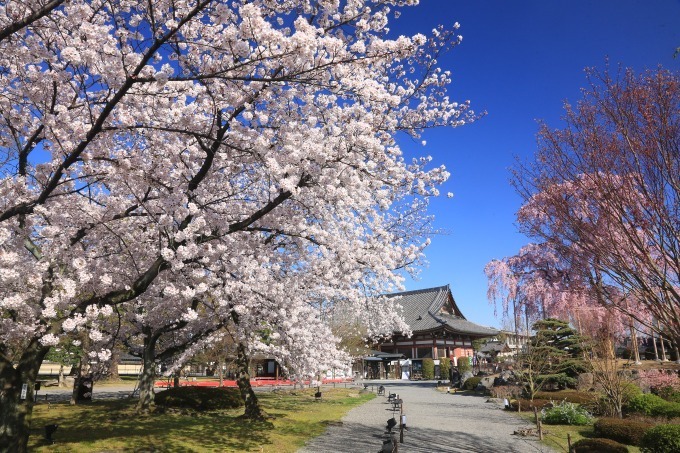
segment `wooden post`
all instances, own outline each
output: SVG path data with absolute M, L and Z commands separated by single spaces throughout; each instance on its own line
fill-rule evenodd
M 539 419 L 538 414 L 537 408 L 535 407 L 533 407 L 533 411 L 535 416 L 535 423 L 536 423 L 539 436 L 539 440 L 543 440 L 542 428 L 542 424 Z
M 533 410 L 535 417 L 535 422 L 538 430 L 538 427 L 539 421 L 537 408 L 534 405 Z
M 567 434 L 568 448 L 568 453 L 571 453 L 572 451 L 571 437 L 570 433 Z
M 403 401 L 402 404 L 400 406 L 400 439 L 399 443 L 403 443 L 404 439 L 404 434 L 403 415 Z

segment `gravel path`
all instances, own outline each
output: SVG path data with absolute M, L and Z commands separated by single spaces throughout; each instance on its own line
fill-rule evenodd
M 132 393 L 135 388 L 136 382 L 129 382 L 112 383 L 103 384 L 95 383 L 93 389 L 93 400 L 106 399 L 114 399 L 126 397 Z M 72 393 L 72 387 L 43 386 L 39 392 L 38 390 L 37 403 L 43 403 L 47 401 L 52 402 L 61 402 L 70 400 Z
M 386 391 L 398 394 L 404 402 L 404 412 L 407 416 L 407 430 L 404 436 L 404 443 L 399 445 L 399 453 L 426 452 L 476 452 L 480 453 L 513 452 L 521 453 L 554 452 L 549 447 L 542 445 L 536 439 L 512 435 L 515 430 L 529 426 L 524 420 L 503 411 L 499 404 L 488 402 L 486 397 L 444 393 L 436 391 L 432 382 L 382 381 L 373 385 L 385 385 Z M 338 425 L 329 426 L 325 433 L 309 442 L 299 453 L 345 452 L 350 453 L 374 453 L 380 451 L 387 421 L 393 415 L 392 405 L 387 403 L 387 397 L 379 396 L 373 400 L 351 410 Z

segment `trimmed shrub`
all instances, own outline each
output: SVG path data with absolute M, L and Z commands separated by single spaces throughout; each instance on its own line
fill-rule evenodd
M 646 431 L 642 438 L 640 445 L 642 453 L 676 453 L 680 451 L 680 425 L 658 425 Z
M 471 377 L 464 381 L 462 388 L 465 390 L 474 390 L 482 380 L 482 377 Z
M 425 380 L 430 380 L 434 379 L 434 360 L 430 358 L 424 358 L 422 362 L 422 378 Z
M 600 418 L 594 425 L 595 433 L 600 437 L 614 440 L 629 445 L 639 445 L 644 434 L 647 430 L 655 425 L 650 422 L 635 420 L 612 418 Z
M 457 360 L 457 366 L 458 370 L 461 375 L 465 372 L 471 370 L 471 366 L 470 359 L 467 357 L 459 357 Z
M 451 366 L 451 362 L 449 358 L 441 358 L 440 361 L 440 379 L 447 381 L 449 381 L 450 375 Z
M 201 410 L 211 410 L 237 408 L 244 405 L 238 389 L 231 388 L 199 387 L 179 387 L 177 388 L 171 388 L 155 395 L 155 401 L 156 405 L 167 407 Z
M 642 394 L 630 399 L 626 406 L 627 412 L 637 413 L 650 416 L 671 418 L 680 417 L 680 403 L 669 402 L 658 396 L 653 394 Z
M 586 425 L 592 423 L 593 417 L 585 408 L 577 404 L 563 401 L 551 408 L 546 408 L 542 410 L 542 421 L 547 424 L 574 425 Z
M 661 406 L 667 402 L 655 394 L 641 394 L 631 398 L 626 405 L 626 411 L 647 415 L 654 415 L 653 412 L 660 406 Z
M 629 451 L 627 447 L 613 440 L 602 438 L 583 438 L 573 444 L 573 451 L 576 453 L 628 453 Z

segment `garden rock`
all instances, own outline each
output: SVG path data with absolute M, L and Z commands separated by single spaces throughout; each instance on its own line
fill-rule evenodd
M 592 373 L 582 373 L 578 375 L 577 389 L 580 391 L 590 391 L 594 386 L 594 378 Z
M 478 390 L 487 391 L 491 389 L 494 386 L 495 380 L 493 377 L 483 377 L 479 383 L 478 386 Z
M 508 370 L 504 371 L 497 377 L 494 380 L 493 386 L 503 386 L 510 385 L 516 382 L 516 379 L 513 371 Z
M 462 388 L 466 380 L 472 377 L 474 377 L 473 373 L 470 371 L 466 371 L 462 373 L 460 380 L 460 384 L 461 388 Z

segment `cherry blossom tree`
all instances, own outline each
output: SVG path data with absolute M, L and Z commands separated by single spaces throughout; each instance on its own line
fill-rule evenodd
M 460 42 L 455 29 L 436 28 L 431 36 L 389 37 L 388 23 L 415 0 L 285 1 L 156 0 L 148 3 L 129 0 L 6 1 L 0 9 L 0 325 L 0 447 L 24 452 L 29 432 L 33 387 L 43 357 L 63 336 L 84 332 L 94 345 L 107 343 L 107 327 L 118 312 L 138 314 L 156 328 L 176 322 L 208 323 L 207 310 L 194 310 L 192 302 L 207 296 L 216 309 L 212 319 L 233 320 L 243 348 L 265 348 L 253 333 L 266 328 L 289 335 L 277 341 L 277 351 L 304 375 L 330 363 L 336 342 L 317 348 L 328 329 L 322 326 L 317 301 L 341 301 L 375 322 L 368 334 L 392 331 L 397 317 L 391 305 L 370 304 L 368 297 L 400 287 L 399 269 L 411 269 L 422 256 L 427 219 L 420 213 L 448 175 L 443 167 L 430 167 L 428 158 L 408 162 L 396 142 L 400 134 L 418 137 L 428 127 L 458 126 L 477 118 L 466 103 L 456 103 L 446 95 L 451 75 L 437 67 L 437 56 Z M 160 296 L 168 310 L 152 315 Z M 111 354 L 106 348 L 92 352 L 104 361 Z M 28 386 L 27 399 L 20 399 L 22 385 Z
M 529 244 L 521 248 L 517 255 L 493 260 L 484 268 L 488 279 L 488 297 L 490 302 L 501 305 L 503 317 L 512 318 L 517 330 L 523 322 L 527 327 L 537 320 L 551 317 L 570 321 L 582 335 L 591 336 L 599 335 L 600 325 L 604 323 L 610 326 L 611 336 L 621 339 L 628 330 L 627 316 L 614 307 L 619 306 L 638 307 L 632 303 L 625 305 L 621 301 L 623 295 L 613 287 L 593 284 L 592 270 L 585 256 L 565 248 L 556 251 L 549 242 Z
M 123 331 L 118 331 L 124 344 L 129 348 L 130 353 L 142 358 L 142 369 L 139 380 L 139 396 L 138 411 L 147 413 L 152 407 L 154 400 L 154 386 L 157 375 L 156 371 L 159 364 L 177 362 L 176 358 L 193 346 L 201 345 L 223 327 L 224 323 L 215 310 L 217 304 L 206 297 L 193 297 L 188 305 L 177 301 L 158 299 L 151 301 L 144 297 L 136 299 L 137 307 L 126 307 L 127 321 Z
M 557 130 L 542 126 L 539 136 L 539 146 L 535 163 L 518 168 L 513 181 L 526 202 L 518 214 L 518 221 L 523 232 L 546 243 L 564 259 L 572 262 L 581 261 L 586 280 L 599 304 L 619 310 L 643 325 L 652 326 L 652 319 L 658 319 L 677 345 L 680 338 L 680 253 L 680 196 L 678 146 L 680 134 L 680 78 L 677 73 L 659 69 L 638 75 L 630 70 L 623 71 L 614 78 L 608 73 L 589 71 L 590 86 L 576 108 L 566 104 L 565 127 Z

